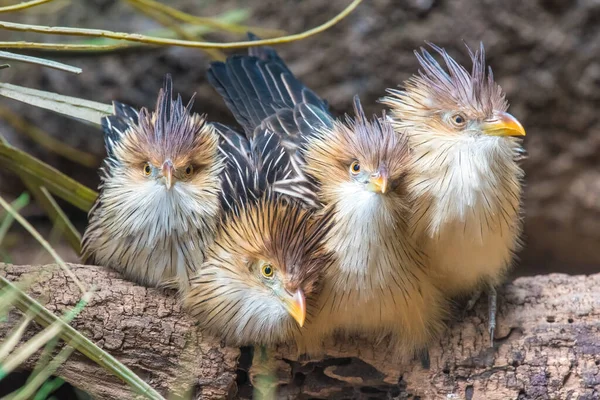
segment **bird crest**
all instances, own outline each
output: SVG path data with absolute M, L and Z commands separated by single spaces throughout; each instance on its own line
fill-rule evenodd
M 141 164 L 148 161 L 160 166 L 165 159 L 172 159 L 175 166 L 183 166 L 192 163 L 200 165 L 208 165 L 212 164 L 217 153 L 218 137 L 211 125 L 205 124 L 205 116 L 191 112 L 193 97 L 185 107 L 179 94 L 174 101 L 171 76 L 167 74 L 164 84 L 159 93 L 154 113 L 143 107 L 139 112 L 129 106 L 114 102 L 114 115 L 106 117 L 102 121 L 105 134 L 105 140 L 108 154 L 113 163 L 123 162 L 134 165 Z
M 475 117 L 482 117 L 489 116 L 494 111 L 506 111 L 508 104 L 501 88 L 494 80 L 493 73 L 491 67 L 486 68 L 484 47 L 481 42 L 479 49 L 474 52 L 467 46 L 468 52 L 472 62 L 471 73 L 454 60 L 445 50 L 431 43 L 427 42 L 430 47 L 441 56 L 445 64 L 446 69 L 424 48 L 414 52 L 421 67 L 418 76 L 414 76 L 405 82 L 405 90 L 388 89 L 389 96 L 383 98 L 382 102 L 392 108 L 401 108 L 406 115 L 411 114 L 419 115 L 438 110 L 462 110 Z
M 406 172 L 408 152 L 407 139 L 405 135 L 394 132 L 392 124 L 387 121 L 384 113 L 381 118 L 375 117 L 371 119 L 367 118 L 358 97 L 354 97 L 354 109 L 355 117 L 346 116 L 345 122 L 336 121 L 332 129 L 320 129 L 314 137 L 309 139 L 305 153 L 307 164 L 307 172 L 323 185 L 323 183 L 347 179 L 349 166 L 357 159 L 366 166 L 375 169 L 381 165 L 385 165 L 392 179 L 397 179 Z

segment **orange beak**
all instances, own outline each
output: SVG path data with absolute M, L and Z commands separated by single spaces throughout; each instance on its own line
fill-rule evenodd
M 482 132 L 491 136 L 525 136 L 526 134 L 525 130 L 518 120 L 510 114 L 506 112 L 501 112 L 496 114 L 494 118 L 486 121 L 482 124 Z
M 306 305 L 304 293 L 301 289 L 298 289 L 293 296 L 289 297 L 285 300 L 285 304 L 288 312 L 294 319 L 298 324 L 301 328 L 304 324 L 306 315 Z
M 162 174 L 165 179 L 165 183 L 167 190 L 170 190 L 172 186 L 172 182 L 173 172 L 174 169 L 173 164 L 171 160 L 167 160 L 163 163 L 162 170 Z
M 387 172 L 382 167 L 377 173 L 372 174 L 369 180 L 368 189 L 376 193 L 386 194 L 385 193 L 387 189 L 388 179 Z

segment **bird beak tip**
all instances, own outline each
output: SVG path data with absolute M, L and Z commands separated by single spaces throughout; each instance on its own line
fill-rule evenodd
M 303 327 L 305 321 L 306 313 L 306 305 L 305 298 L 304 294 L 301 289 L 298 289 L 291 298 L 288 303 L 288 311 L 292 318 L 297 322 L 300 327 Z
M 512 115 L 506 112 L 499 113 L 492 121 L 484 123 L 483 132 L 491 136 L 510 136 L 517 137 L 526 136 L 526 131 L 519 121 Z

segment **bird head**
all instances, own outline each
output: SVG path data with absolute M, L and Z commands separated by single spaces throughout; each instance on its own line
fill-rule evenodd
M 361 106 L 359 99 L 355 96 L 354 103 L 355 118 L 347 117 L 346 122 L 335 122 L 333 128 L 317 132 L 308 141 L 305 152 L 306 160 L 306 171 L 319 183 L 325 202 L 334 201 L 335 197 L 356 195 L 371 197 L 376 196 L 387 197 L 402 191 L 402 182 L 408 170 L 407 155 L 408 157 L 407 144 L 405 136 L 394 132 L 392 125 L 383 118 L 367 119 Z
M 471 138 L 477 140 L 510 140 L 514 137 L 525 136 L 525 130 L 516 118 L 507 112 L 508 106 L 504 92 L 494 80 L 491 68 L 486 69 L 484 48 L 481 43 L 479 50 L 474 53 L 467 47 L 473 65 L 470 73 L 460 65 L 443 49 L 433 44 L 429 44 L 443 59 L 446 69 L 426 50 L 421 47 L 421 53 L 414 51 L 421 67 L 418 75 L 412 77 L 404 83 L 404 90 L 388 89 L 389 96 L 383 98 L 382 102 L 391 108 L 394 123 L 397 131 L 409 130 L 412 136 L 423 135 L 423 139 L 432 136 L 448 139 L 456 139 Z
M 117 237 L 136 235 L 144 246 L 153 246 L 155 238 L 179 232 L 214 230 L 219 212 L 220 173 L 223 167 L 223 161 L 218 149 L 218 136 L 213 127 L 205 122 L 205 117 L 191 112 L 192 100 L 184 107 L 180 95 L 173 101 L 171 77 L 167 75 L 164 86 L 159 92 L 156 108 L 153 112 L 143 108 L 139 111 L 120 103 L 114 103 L 115 114 L 102 119 L 108 156 L 102 171 L 101 201 L 103 218 L 108 222 L 104 227 Z
M 307 314 L 307 304 L 317 293 L 320 276 L 329 263 L 331 258 L 320 243 L 329 230 L 329 217 L 317 217 L 297 204 L 266 197 L 255 204 L 247 204 L 225 219 L 199 273 L 191 282 L 191 290 L 185 301 L 192 314 L 196 316 L 203 327 L 231 342 L 240 344 L 257 343 L 267 344 L 287 339 L 293 330 L 304 325 Z
M 205 117 L 191 112 L 193 98 L 185 107 L 179 95 L 176 100 L 172 100 L 172 85 L 170 77 L 167 77 L 165 85 L 159 92 L 155 111 L 151 112 L 144 108 L 140 110 L 137 123 L 130 123 L 120 140 L 113 145 L 112 154 L 125 166 L 127 179 L 134 185 L 148 185 L 167 192 L 171 191 L 179 186 L 191 185 L 204 188 L 210 181 L 211 185 L 220 164 L 218 153 L 218 137 L 211 126 L 205 123 Z

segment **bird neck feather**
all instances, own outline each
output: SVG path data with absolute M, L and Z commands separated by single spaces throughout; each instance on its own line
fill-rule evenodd
M 438 235 L 444 228 L 455 222 L 465 226 L 469 220 L 478 221 L 478 226 L 473 228 L 480 230 L 485 229 L 480 221 L 486 221 L 487 229 L 491 229 L 505 223 L 510 228 L 517 224 L 521 193 L 521 180 L 524 174 L 517 162 L 521 152 L 520 143 L 517 139 L 485 136 L 451 135 L 439 135 L 416 131 L 411 133 L 409 140 L 415 162 L 414 169 L 417 173 L 410 185 L 409 191 L 416 204 L 413 220 L 420 226 L 415 229 L 425 231 L 431 237 Z

